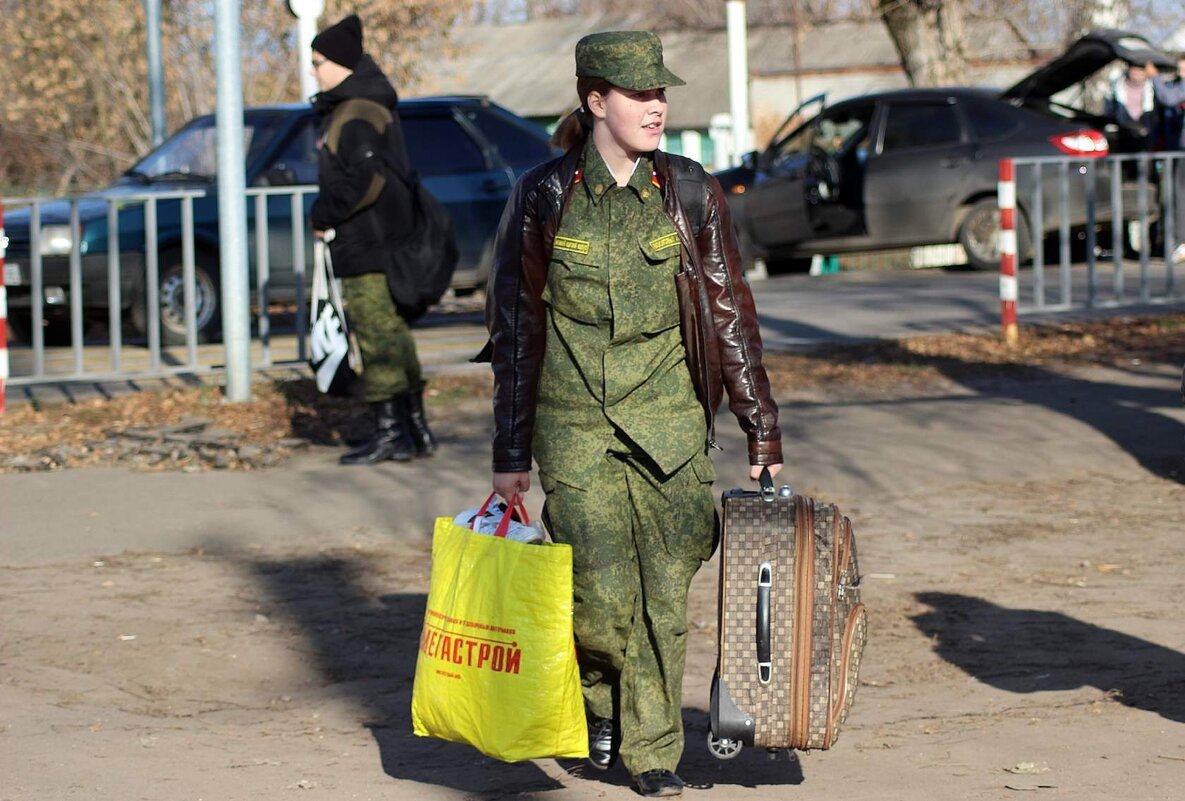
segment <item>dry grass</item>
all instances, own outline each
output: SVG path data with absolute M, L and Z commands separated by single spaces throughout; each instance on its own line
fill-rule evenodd
M 968 384 L 1003 379 L 1028 380 L 1070 367 L 1094 364 L 1164 363 L 1177 366 L 1185 362 L 1185 314 L 1132 319 L 1126 318 L 1022 328 L 1020 345 L 1011 348 L 996 335 L 978 334 L 936 335 L 864 345 L 824 347 L 807 353 L 768 353 L 766 363 L 777 395 L 784 397 L 797 392 L 842 388 L 861 393 L 899 392 L 956 381 Z M 326 397 L 317 393 L 310 379 L 257 382 L 252 401 L 242 404 L 223 404 L 219 387 L 137 392 L 106 399 L 91 399 L 75 403 L 10 408 L 0 420 L 0 456 L 29 455 L 48 447 L 65 445 L 81 448 L 127 427 L 170 425 L 192 418 L 208 419 L 213 427 L 233 431 L 245 443 L 266 444 L 295 436 L 325 445 L 358 438 L 366 426 L 365 406 L 358 400 Z M 426 401 L 431 409 L 490 396 L 491 384 L 488 373 L 439 376 L 430 385 Z
M 781 353 L 769 354 L 765 361 L 778 395 L 797 389 L 843 386 L 870 391 L 888 391 L 895 388 L 940 384 L 951 380 L 969 384 L 1002 379 L 1031 380 L 1069 368 L 1093 365 L 1129 365 L 1134 362 L 1180 365 L 1185 361 L 1185 314 L 1140 318 L 1116 318 L 1096 321 L 1022 327 L 1019 343 L 1013 347 L 996 334 L 960 334 L 925 336 L 865 345 L 828 347 L 805 354 Z

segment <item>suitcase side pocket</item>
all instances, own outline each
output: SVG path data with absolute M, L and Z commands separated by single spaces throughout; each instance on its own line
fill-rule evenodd
M 837 507 L 832 506 L 834 556 L 832 583 L 832 624 L 833 628 L 831 663 L 833 685 L 828 700 L 829 711 L 823 748 L 828 748 L 837 740 L 839 728 L 845 720 L 857 690 L 860 661 L 867 635 L 867 612 L 859 597 L 859 579 L 855 548 L 855 540 L 850 519 L 842 515 Z
M 843 636 L 843 642 L 838 665 L 839 682 L 832 706 L 829 724 L 827 748 L 831 746 L 838 738 L 839 728 L 844 722 L 853 702 L 858 684 L 859 669 L 867 634 L 867 614 L 863 603 L 856 603 L 847 616 Z

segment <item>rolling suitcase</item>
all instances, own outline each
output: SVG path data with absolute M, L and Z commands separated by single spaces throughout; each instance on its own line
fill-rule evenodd
M 723 524 L 720 562 L 718 660 L 711 691 L 709 748 L 716 757 L 726 759 L 736 755 L 744 745 L 775 749 L 827 749 L 835 742 L 857 689 L 860 661 L 867 634 L 867 614 L 859 598 L 859 570 L 851 522 L 837 508 L 794 493 L 787 485 L 776 491 L 768 471 L 762 471 L 760 492 L 731 489 L 722 496 Z

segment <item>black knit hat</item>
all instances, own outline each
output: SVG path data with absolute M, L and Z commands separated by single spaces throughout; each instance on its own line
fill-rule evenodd
M 354 69 L 361 58 L 363 52 L 362 39 L 362 24 L 357 14 L 352 14 L 317 34 L 312 40 L 311 49 L 320 53 L 330 60 L 348 69 Z

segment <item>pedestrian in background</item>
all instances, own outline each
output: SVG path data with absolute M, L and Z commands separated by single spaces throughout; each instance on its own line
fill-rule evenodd
M 404 174 L 411 170 L 397 108 L 397 91 L 363 47 L 362 22 L 354 14 L 319 33 L 312 41 L 312 71 L 321 91 L 311 99 L 314 109 L 320 116 L 318 194 L 311 211 L 312 226 L 319 236 L 325 232 L 336 275 L 341 278 L 347 316 L 361 352 L 363 397 L 372 407 L 375 431 L 366 442 L 341 456 L 341 464 L 374 464 L 388 460 L 402 461 L 433 454 L 437 443 L 426 422 L 423 401 L 424 380 L 410 327 L 397 311 L 388 286 L 386 272 L 389 245 L 412 225 L 411 193 L 392 171 Z
M 1165 149 L 1185 150 L 1185 129 L 1181 126 L 1185 113 L 1185 54 L 1179 54 L 1176 78 L 1166 79 L 1154 64 L 1148 63 L 1145 68 L 1151 79 L 1157 101 L 1165 108 L 1166 136 Z M 1171 257 L 1174 263 L 1185 262 L 1185 153 L 1174 162 L 1174 232 L 1177 243 Z
M 1141 150 L 1150 150 L 1154 148 L 1157 129 L 1155 94 L 1145 66 L 1128 64 L 1123 74 L 1112 81 L 1109 94 L 1105 102 L 1104 113 L 1127 125 L 1137 127 Z
M 692 577 L 716 547 L 718 528 L 712 485 L 715 414 L 724 391 L 747 439 L 751 477 L 782 468 L 781 435 L 765 369 L 752 294 L 745 281 L 726 199 L 718 182 L 694 161 L 659 151 L 668 109 L 665 88 L 685 83 L 664 67 L 660 40 L 652 32 L 630 31 L 587 35 L 575 45 L 579 109 L 562 123 L 559 139 L 568 152 L 522 176 L 511 195 L 500 226 L 486 301 L 490 341 L 479 359 L 491 359 L 494 377 L 493 489 L 506 499 L 529 490 L 533 456 L 546 497 L 542 516 L 554 540 L 573 546 L 576 643 L 591 731 L 590 765 L 605 770 L 620 756 L 637 792 L 648 797 L 679 795 L 684 785 L 676 771 L 683 750 L 682 689 L 687 639 L 687 594 Z M 694 187 L 694 203 L 684 206 L 686 186 Z

